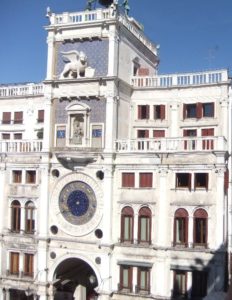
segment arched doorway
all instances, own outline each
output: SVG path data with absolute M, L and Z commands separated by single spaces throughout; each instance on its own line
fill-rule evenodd
M 98 300 L 98 295 L 95 291 L 95 289 L 98 285 L 97 277 L 93 269 L 84 261 L 80 259 L 74 258 L 68 258 L 58 265 L 55 271 L 54 276 L 53 284 L 54 290 L 54 300 Z

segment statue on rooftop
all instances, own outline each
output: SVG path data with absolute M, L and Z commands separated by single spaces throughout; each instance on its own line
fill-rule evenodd
M 96 3 L 96 0 L 87 0 L 86 10 L 90 11 L 91 9 L 92 11 L 92 5 L 95 1 Z
M 123 4 L 126 16 L 128 16 L 130 10 L 129 1 L 130 0 L 124 0 L 122 6 Z

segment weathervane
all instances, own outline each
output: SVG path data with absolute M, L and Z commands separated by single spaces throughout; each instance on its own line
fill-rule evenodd
M 129 0 L 123 0 L 123 2 L 120 6 L 118 3 L 118 0 L 91 0 L 87 0 L 86 9 L 86 10 L 90 10 L 89 11 L 93 9 L 93 4 L 97 5 L 96 4 L 97 1 L 98 1 L 100 5 L 107 7 L 114 6 L 114 7 L 123 6 L 126 16 L 128 16 L 130 8 L 129 4 Z

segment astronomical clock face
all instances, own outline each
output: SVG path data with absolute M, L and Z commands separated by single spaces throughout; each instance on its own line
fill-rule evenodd
M 61 213 L 65 219 L 70 223 L 74 225 L 81 225 L 85 224 L 91 220 L 94 215 L 96 211 L 97 206 L 96 197 L 91 187 L 87 184 L 83 182 L 79 181 L 75 181 L 69 183 L 64 186 L 60 193 L 59 198 L 59 208 Z

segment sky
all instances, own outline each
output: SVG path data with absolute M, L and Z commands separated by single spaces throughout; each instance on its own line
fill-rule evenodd
M 201 71 L 224 68 L 229 68 L 231 75 L 232 65 L 232 0 L 134 0 L 130 0 L 130 15 L 144 25 L 145 34 L 156 44 L 160 45 L 159 53 L 160 59 L 159 74 Z M 0 84 L 28 82 L 42 82 L 46 76 L 46 66 L 47 54 L 46 31 L 43 27 L 49 24 L 46 16 L 46 9 L 49 5 L 53 13 L 72 12 L 84 10 L 87 0 L 0 0 L 0 26 L 1 30 L 0 41 Z

